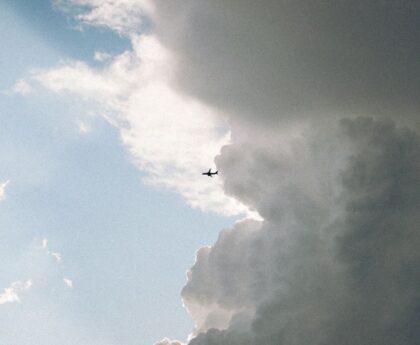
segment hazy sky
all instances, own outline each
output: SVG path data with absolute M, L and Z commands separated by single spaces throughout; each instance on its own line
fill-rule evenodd
M 0 342 L 6 345 L 46 344 L 265 345 L 354 345 L 418 345 L 420 316 L 420 179 L 419 95 L 420 3 L 411 1 L 170 0 L 73 0 L 29 1 L 3 1 L 0 7 L 1 44 L 1 124 L 0 207 L 1 215 Z M 219 169 L 219 176 L 211 179 L 200 174 L 209 168 Z

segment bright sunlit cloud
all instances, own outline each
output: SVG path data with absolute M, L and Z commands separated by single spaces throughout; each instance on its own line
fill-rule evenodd
M 221 147 L 229 142 L 230 134 L 227 126 L 213 109 L 176 91 L 171 85 L 170 79 L 173 68 L 173 61 L 171 55 L 154 36 L 141 36 L 131 35 L 133 51 L 127 51 L 113 58 L 107 67 L 96 69 L 83 62 L 78 61 L 61 65 L 53 69 L 34 72 L 32 78 L 48 89 L 55 92 L 69 92 L 95 104 L 98 109 L 109 121 L 120 129 L 122 141 L 131 154 L 134 164 L 141 170 L 146 172 L 145 182 L 158 187 L 162 187 L 180 193 L 192 207 L 227 215 L 250 214 L 246 207 L 224 194 L 221 179 L 205 179 L 200 173 L 214 166 L 214 158 L 220 151 Z M 89 131 L 87 125 L 80 121 L 79 132 L 84 133 Z

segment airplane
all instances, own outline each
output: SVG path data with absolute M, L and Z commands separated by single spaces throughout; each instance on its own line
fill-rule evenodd
M 202 175 L 206 175 L 210 177 L 212 177 L 212 175 L 217 175 L 218 173 L 218 171 L 214 172 L 211 172 L 211 169 L 208 170 L 210 171 L 202 173 Z

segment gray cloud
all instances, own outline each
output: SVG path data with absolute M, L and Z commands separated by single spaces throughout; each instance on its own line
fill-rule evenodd
M 179 61 L 177 83 L 189 93 L 229 112 L 230 116 L 237 116 L 259 122 L 270 119 L 276 121 L 286 118 L 318 117 L 322 115 L 341 116 L 350 114 L 378 116 L 399 114 L 399 118 L 418 122 L 419 97 L 418 99 L 420 64 L 418 57 L 420 43 L 420 2 L 410 0 L 398 1 L 292 1 L 265 0 L 256 2 L 250 0 L 232 1 L 181 0 L 168 2 L 157 0 L 156 28 L 161 40 L 175 52 Z
M 390 121 L 359 118 L 355 120 L 343 120 L 336 132 L 323 133 L 329 140 L 318 140 L 318 147 L 312 143 L 320 133 L 306 135 L 294 141 L 302 141 L 301 150 L 307 149 L 311 160 L 306 160 L 300 167 L 319 177 L 309 182 L 306 175 L 294 173 L 297 155 L 274 157 L 278 148 L 270 146 L 250 153 L 233 145 L 225 149 L 218 160 L 219 169 L 223 169 L 227 189 L 240 198 L 252 179 L 273 188 L 256 188 L 260 193 L 254 202 L 257 209 L 265 218 L 260 226 L 247 221 L 237 224 L 234 229 L 223 231 L 213 248 L 203 250 L 189 274 L 189 280 L 183 294 L 187 307 L 200 305 L 209 311 L 208 318 L 216 325 L 211 312 L 215 306 L 229 313 L 229 320 L 223 315 L 221 324 L 201 334 L 191 341 L 191 345 L 235 344 L 326 344 L 417 344 L 420 334 L 418 327 L 420 319 L 420 275 L 416 269 L 420 264 L 420 234 L 418 230 L 420 198 L 420 143 L 418 134 L 405 128 L 400 128 Z M 329 166 L 336 178 L 324 177 L 319 172 L 319 160 L 327 164 L 326 151 L 331 161 L 344 154 L 340 164 Z M 327 198 L 328 193 L 317 192 L 317 199 L 310 188 L 311 183 L 318 184 L 333 194 L 334 198 Z M 235 168 L 229 168 L 230 164 L 239 164 L 246 177 L 239 181 Z M 272 156 L 269 160 L 260 159 L 264 154 Z
M 154 18 L 157 34 L 161 41 L 174 52 L 178 62 L 175 82 L 181 89 L 220 110 L 228 119 L 232 132 L 232 144 L 224 147 L 216 160 L 226 192 L 256 210 L 265 219 L 261 222 L 243 221 L 222 232 L 214 246 L 200 249 L 181 296 L 197 325 L 190 345 L 275 345 L 392 344 L 415 345 L 420 337 L 420 275 L 416 269 L 420 264 L 419 244 L 420 162 L 419 121 L 420 59 L 420 3 L 413 1 L 217 1 L 194 0 L 165 2 L 157 0 Z

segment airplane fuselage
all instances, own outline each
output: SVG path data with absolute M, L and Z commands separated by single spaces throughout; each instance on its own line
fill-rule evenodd
M 211 172 L 211 170 L 207 171 L 209 172 L 205 172 L 201 174 L 204 175 L 211 177 L 214 175 L 218 175 L 218 171 L 214 172 Z

